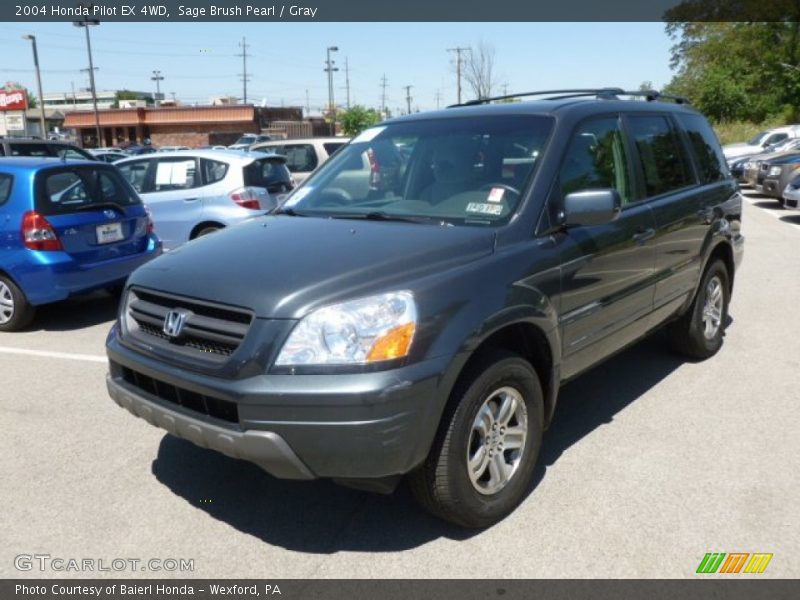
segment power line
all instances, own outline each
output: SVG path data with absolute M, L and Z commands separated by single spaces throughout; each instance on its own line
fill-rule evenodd
M 249 56 L 246 49 L 250 46 L 246 42 L 246 38 L 242 36 L 242 40 L 239 44 L 239 47 L 242 48 L 242 53 L 235 56 L 241 56 L 243 60 L 243 72 L 240 77 L 243 83 L 243 104 L 247 104 L 247 83 L 250 79 L 247 73 L 247 57 Z

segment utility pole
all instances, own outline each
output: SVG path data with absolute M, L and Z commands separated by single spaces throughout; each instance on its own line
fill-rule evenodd
M 346 57 L 345 62 L 346 84 L 346 106 L 349 111 L 351 106 L 350 101 L 350 87 L 349 72 L 349 68 L 348 57 Z
M 156 95 L 154 104 L 157 108 L 160 104 L 160 95 L 161 97 L 160 88 L 160 81 L 164 80 L 164 78 L 161 74 L 161 70 L 152 70 L 153 75 L 150 79 L 156 82 Z
M 249 77 L 247 73 L 247 56 L 248 58 L 247 48 L 250 46 L 246 43 L 246 39 L 244 36 L 239 44 L 239 46 L 242 50 L 241 54 L 237 54 L 236 56 L 241 56 L 243 59 L 243 72 L 241 76 L 243 83 L 243 104 L 247 104 L 247 82 L 249 81 Z
M 438 90 L 437 90 L 435 95 L 435 99 L 436 105 L 437 110 L 440 109 L 441 92 Z
M 336 110 L 334 102 L 333 72 L 340 70 L 332 65 L 336 64 L 331 58 L 331 52 L 338 52 L 338 46 L 330 46 L 326 48 L 326 68 L 323 70 L 327 73 L 328 85 L 328 98 L 329 110 L 332 114 L 333 126 L 333 133 L 335 136 L 336 126 Z
M 408 85 L 404 86 L 404 87 L 406 91 L 407 113 L 407 114 L 411 114 L 411 102 L 412 98 L 410 94 L 410 89 L 414 86 Z
M 97 98 L 94 74 L 94 70 L 90 38 L 89 27 L 100 25 L 100 21 L 96 19 L 92 19 L 85 17 L 80 21 L 74 21 L 73 25 L 80 28 L 84 28 L 87 46 L 89 65 L 90 84 L 93 104 L 97 142 L 97 148 L 101 147 L 101 132 L 99 120 L 99 115 L 97 103 Z
M 310 107 L 309 92 L 307 88 L 305 91 L 305 103 L 306 116 L 307 118 L 310 114 Z
M 381 86 L 382 90 L 381 97 L 381 113 L 384 119 L 386 116 L 386 97 L 387 79 L 384 73 L 381 79 Z
M 26 35 L 22 38 L 32 42 L 33 57 L 36 74 L 39 98 L 40 118 L 40 126 L 42 139 L 47 139 L 47 132 L 45 118 L 45 113 L 40 70 L 37 51 L 36 38 L 34 35 Z
M 447 49 L 448 52 L 456 52 L 456 61 L 457 83 L 457 103 L 461 105 L 462 99 L 461 74 L 462 73 L 461 68 L 463 60 L 462 54 L 471 50 L 467 47 L 456 47 Z
M 504 83 L 503 85 L 502 83 L 503 94 L 504 96 L 508 95 L 508 83 Z

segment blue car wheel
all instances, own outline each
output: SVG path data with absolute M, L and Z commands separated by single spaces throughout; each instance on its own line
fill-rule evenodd
M 21 290 L 6 276 L 0 275 L 0 331 L 7 331 L 5 332 L 17 331 L 26 327 L 33 320 L 35 309 L 27 300 Z

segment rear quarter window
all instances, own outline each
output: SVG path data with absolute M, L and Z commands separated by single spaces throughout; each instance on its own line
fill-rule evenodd
M 717 137 L 704 117 L 699 115 L 685 114 L 679 114 L 678 119 L 688 136 L 697 166 L 700 178 L 702 183 L 711 183 L 725 179 L 729 177 L 729 171 Z
M 13 177 L 8 174 L 0 173 L 0 206 L 6 203 L 10 196 L 12 188 L 13 181 Z

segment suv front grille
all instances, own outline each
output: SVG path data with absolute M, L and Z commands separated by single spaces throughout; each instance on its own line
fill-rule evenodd
M 223 306 L 187 298 L 133 288 L 127 303 L 127 332 L 132 336 L 153 345 L 168 348 L 192 355 L 200 355 L 210 360 L 221 361 L 232 355 L 240 345 L 247 333 L 253 318 L 252 313 L 239 308 Z M 180 311 L 185 317 L 182 329 L 177 336 L 168 335 L 164 330 L 166 317 L 173 311 Z
M 148 376 L 124 366 L 120 366 L 123 380 L 130 385 L 164 401 L 207 416 L 233 423 L 239 423 L 237 404 L 229 401 L 193 392 Z

